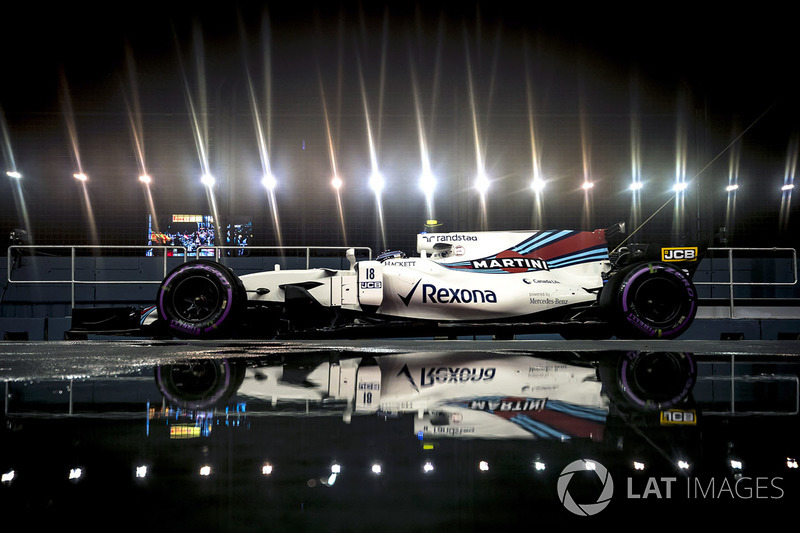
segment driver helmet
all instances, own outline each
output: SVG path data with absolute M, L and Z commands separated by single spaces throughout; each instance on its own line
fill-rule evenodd
M 377 260 L 381 262 L 385 261 L 389 259 L 401 259 L 407 257 L 405 253 L 401 251 L 392 251 L 388 250 L 383 252 L 377 256 Z

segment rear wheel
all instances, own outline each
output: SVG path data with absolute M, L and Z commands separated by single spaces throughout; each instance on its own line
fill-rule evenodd
M 663 263 L 642 263 L 625 268 L 611 279 L 601 294 L 601 306 L 614 324 L 617 336 L 623 338 L 676 338 L 687 330 L 696 315 L 697 301 L 696 291 L 690 279 L 682 270 Z
M 161 284 L 157 296 L 157 303 L 159 314 L 164 320 L 168 329 L 179 337 L 200 338 L 214 337 L 230 331 L 240 317 L 245 301 L 240 281 L 229 269 L 215 262 L 201 260 L 184 263 L 172 271 Z
M 619 410 L 633 409 L 639 411 L 655 411 L 672 408 L 681 405 L 689 399 L 696 382 L 697 367 L 692 354 L 686 353 L 658 352 L 643 352 L 633 351 L 622 355 L 618 361 L 608 361 L 600 366 L 599 373 L 606 392 Z
M 173 405 L 191 409 L 207 409 L 220 405 L 226 401 L 238 390 L 244 379 L 246 367 L 224 358 L 223 360 L 200 360 L 187 363 L 160 366 L 156 368 L 155 373 L 156 382 L 164 397 Z

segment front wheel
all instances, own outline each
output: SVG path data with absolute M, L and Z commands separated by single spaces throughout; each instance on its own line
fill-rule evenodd
M 689 277 L 681 270 L 664 263 L 641 263 L 625 268 L 610 280 L 601 295 L 601 306 L 610 317 L 615 326 L 617 337 L 639 339 L 656 338 L 673 339 L 684 333 L 692 323 L 697 311 L 697 297 L 695 288 Z
M 163 318 L 168 329 L 178 337 L 201 338 L 214 337 L 229 332 L 239 317 L 244 304 L 241 285 L 238 279 L 228 268 L 211 261 L 199 260 L 185 263 L 173 270 L 164 280 L 158 290 L 157 301 L 159 316 Z

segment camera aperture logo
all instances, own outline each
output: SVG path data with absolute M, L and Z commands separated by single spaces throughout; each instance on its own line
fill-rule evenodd
M 606 467 L 596 461 L 581 459 L 568 464 L 562 471 L 558 480 L 557 487 L 559 499 L 567 510 L 579 516 L 592 516 L 602 511 L 609 504 L 614 491 L 613 480 Z M 569 490 L 569 486 L 576 474 L 580 474 L 573 485 L 587 482 L 585 476 L 587 472 L 595 474 L 602 488 L 595 502 L 579 503 L 575 500 Z M 587 484 L 596 485 L 596 482 Z
M 685 478 L 685 485 L 675 477 L 651 477 L 634 481 L 632 477 L 627 477 L 627 486 L 626 497 L 629 502 L 646 499 L 669 500 L 674 498 L 690 500 L 782 500 L 786 493 L 782 486 L 784 477 L 757 477 L 735 476 L 732 481 L 726 477 L 721 479 L 700 479 L 690 476 Z M 605 466 L 595 460 L 581 459 L 568 464 L 562 471 L 558 479 L 557 486 L 558 497 L 565 508 L 572 513 L 579 516 L 593 516 L 605 510 L 614 494 L 614 485 L 612 477 Z

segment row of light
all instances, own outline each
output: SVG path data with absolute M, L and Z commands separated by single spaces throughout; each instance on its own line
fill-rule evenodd
M 324 482 L 328 485 L 333 485 L 341 471 L 341 465 L 333 463 L 329 477 Z M 85 475 L 82 468 L 76 467 L 69 470 L 68 479 L 72 481 L 78 481 Z M 0 475 L 0 482 L 7 485 L 12 483 L 16 477 L 15 471 L 11 470 Z M 135 477 L 142 479 L 147 477 L 148 469 L 146 465 L 140 465 L 135 468 Z M 261 468 L 262 475 L 269 476 L 274 473 L 274 466 L 269 463 L 264 463 Z M 798 470 L 798 460 L 787 456 L 786 467 L 791 470 Z M 737 459 L 731 459 L 729 463 L 731 468 L 736 471 L 743 470 L 743 463 Z M 212 475 L 212 469 L 210 465 L 203 465 L 199 470 L 199 475 L 205 477 Z M 382 467 L 378 462 L 371 466 L 370 470 L 375 476 L 383 474 Z M 532 465 L 536 471 L 545 471 L 546 463 L 536 460 Z M 640 461 L 634 461 L 632 465 L 634 470 L 640 471 L 645 470 L 646 464 Z M 478 464 L 478 469 L 483 472 L 489 471 L 490 467 L 487 461 L 482 460 Z M 426 474 L 434 471 L 434 465 L 429 461 L 423 465 L 422 470 Z M 687 470 L 691 467 L 688 462 L 681 460 L 677 462 L 677 467 L 682 470 Z M 593 469 L 595 464 L 591 461 L 586 461 L 586 469 Z
M 429 174 L 425 174 L 420 179 L 420 187 L 427 196 L 432 195 L 435 188 L 435 178 Z M 374 173 L 369 180 L 369 186 L 376 194 L 381 192 L 385 184 L 383 176 L 379 173 Z M 476 188 L 482 193 L 488 191 L 490 181 L 486 174 L 481 173 L 476 180 Z M 262 179 L 262 185 L 268 190 L 272 191 L 278 186 L 276 176 L 269 174 Z M 205 174 L 199 179 L 203 185 L 210 188 L 217 182 L 213 175 Z M 530 186 L 533 191 L 538 193 L 544 190 L 545 182 L 540 179 L 534 179 Z M 340 177 L 336 176 L 331 180 L 331 184 L 336 191 L 342 188 L 343 182 Z M 673 186 L 672 190 L 677 193 L 685 190 L 689 185 L 685 182 L 678 182 Z M 630 183 L 629 190 L 638 191 L 644 187 L 644 183 L 640 181 Z M 145 184 L 151 184 L 152 178 L 147 174 L 139 176 L 138 180 Z M 22 179 L 22 174 L 17 171 L 9 171 L 5 174 L 11 178 Z M 88 176 L 84 173 L 76 173 L 72 176 L 79 181 L 88 181 Z M 594 187 L 594 182 L 588 181 L 583 182 L 581 188 L 588 191 Z M 781 186 L 781 191 L 789 191 L 794 189 L 794 183 L 788 183 Z M 727 185 L 724 191 L 733 192 L 739 189 L 738 184 Z

